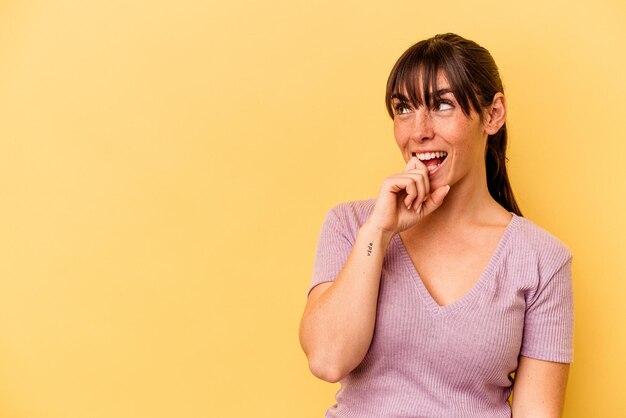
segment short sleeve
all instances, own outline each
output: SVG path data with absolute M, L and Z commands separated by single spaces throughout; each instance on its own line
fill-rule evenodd
M 539 288 L 527 306 L 524 327 L 521 355 L 542 360 L 564 363 L 573 363 L 573 343 L 574 321 L 572 278 L 572 259 L 571 254 L 564 264 Z
M 343 223 L 337 214 L 335 208 L 331 208 L 327 213 L 320 232 L 313 267 L 311 284 L 307 292 L 307 297 L 312 289 L 317 285 L 324 282 L 334 281 L 338 276 L 350 253 L 354 243 L 354 238 L 350 232 L 349 227 Z

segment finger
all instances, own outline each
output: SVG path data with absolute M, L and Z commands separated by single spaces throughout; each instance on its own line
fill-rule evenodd
M 418 188 L 413 178 L 408 178 L 408 183 L 406 184 L 405 191 L 407 195 L 406 196 L 404 200 L 404 203 L 406 207 L 410 210 L 412 204 L 416 199 L 418 196 Z
M 383 189 L 388 191 L 394 194 L 396 198 L 400 197 L 403 191 L 406 195 L 402 201 L 409 210 L 412 203 L 418 195 L 418 191 L 413 178 L 402 174 L 399 174 L 388 178 L 383 183 Z
M 417 197 L 413 207 L 414 210 L 418 210 L 418 208 L 423 202 L 427 196 L 430 191 L 430 187 L 429 182 L 427 175 L 418 175 L 416 181 L 418 188 L 418 197 Z
M 406 166 L 404 172 L 417 169 L 426 169 L 426 166 L 415 156 L 413 156 L 408 162 Z
M 427 195 L 427 190 L 426 181 L 423 176 L 419 176 L 416 182 L 418 185 L 418 195 L 414 203 L 413 208 L 415 210 L 417 210 L 419 206 L 421 206 L 423 202 Z
M 383 181 L 383 188 L 387 190 L 392 193 L 397 194 L 403 191 L 406 191 L 406 188 L 413 179 L 409 176 L 407 176 L 403 173 L 389 177 Z
M 403 191 L 405 194 L 403 201 L 404 205 L 409 209 L 410 209 L 412 203 L 418 195 L 418 190 L 413 177 L 412 176 L 408 176 L 402 173 L 388 179 L 390 182 L 393 189 L 392 191 L 397 194 Z
M 446 195 L 447 195 L 450 189 L 450 185 L 446 185 L 438 188 L 433 192 L 430 195 L 424 202 L 423 205 L 424 216 L 430 214 L 442 204 Z
M 411 176 L 419 175 L 425 177 L 427 180 L 429 177 L 429 172 L 426 166 L 418 160 L 418 165 L 414 168 L 409 169 L 404 172 L 404 174 L 413 175 Z

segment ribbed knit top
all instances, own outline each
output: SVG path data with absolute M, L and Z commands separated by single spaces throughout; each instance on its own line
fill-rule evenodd
M 491 418 L 512 416 L 508 401 L 513 381 L 511 375 L 517 368 L 519 355 L 555 362 L 568 363 L 573 361 L 573 301 L 571 277 L 571 254 L 567 247 L 556 238 L 527 219 L 514 214 L 487 266 L 473 286 L 465 295 L 450 305 L 440 306 L 432 297 L 421 280 L 399 236 L 393 236 L 383 261 L 374 335 L 368 352 L 360 365 L 340 381 L 341 387 L 336 394 L 336 404 L 327 409 L 326 418 L 403 418 L 428 417 Z M 343 203 L 330 209 L 323 223 L 317 247 L 310 290 L 319 283 L 335 280 L 352 249 L 358 229 L 365 223 L 375 204 L 375 199 Z

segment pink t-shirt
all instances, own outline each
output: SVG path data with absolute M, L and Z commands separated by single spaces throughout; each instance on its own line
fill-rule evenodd
M 568 363 L 573 362 L 573 302 L 571 276 L 571 254 L 567 247 L 556 238 L 527 219 L 514 214 L 488 264 L 469 292 L 452 304 L 442 307 L 435 302 L 419 277 L 398 234 L 392 238 L 383 262 L 374 335 L 368 352 L 360 365 L 340 381 L 342 387 L 336 394 L 336 403 L 327 410 L 326 417 L 364 418 L 437 417 L 482 418 L 511 417 L 508 401 L 513 381 L 511 375 L 517 368 L 519 355 L 555 362 Z M 360 226 L 366 221 L 374 206 L 375 199 L 342 203 L 328 211 L 320 233 L 310 290 L 319 283 L 335 280 L 348 257 Z

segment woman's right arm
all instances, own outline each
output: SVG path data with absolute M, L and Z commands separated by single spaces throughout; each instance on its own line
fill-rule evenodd
M 373 337 L 381 273 L 383 260 L 393 235 L 409 228 L 441 205 L 450 187 L 442 186 L 429 195 L 428 170 L 415 156 L 409 162 L 404 172 L 393 175 L 385 179 L 372 213 L 364 225 L 359 229 L 351 251 L 338 276 L 334 281 L 317 285 L 310 293 L 300 325 L 300 343 L 308 359 L 311 372 L 319 378 L 331 382 L 337 382 L 359 365 L 367 353 Z
M 310 292 L 300 326 L 300 342 L 309 362 L 310 369 L 316 377 L 331 382 L 337 382 L 352 370 L 361 362 L 368 350 L 373 336 L 382 262 L 392 235 L 366 223 L 359 230 L 350 254 L 335 282 L 328 282 L 318 285 Z

